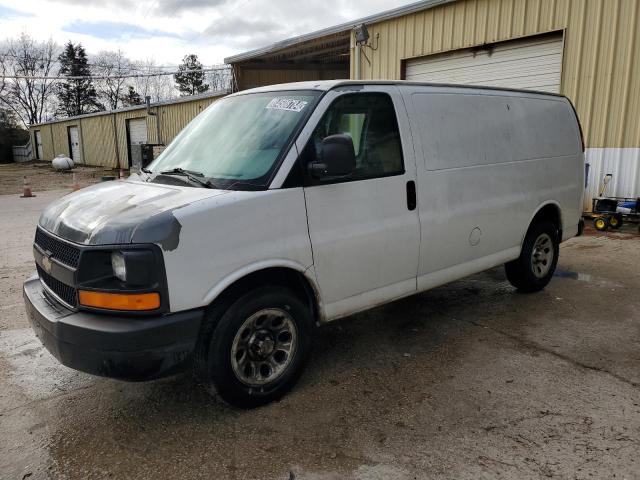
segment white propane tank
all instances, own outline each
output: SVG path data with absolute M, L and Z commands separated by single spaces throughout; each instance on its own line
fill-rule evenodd
M 74 167 L 74 163 L 72 159 L 62 154 L 57 155 L 52 161 L 52 167 L 57 170 L 69 170 Z

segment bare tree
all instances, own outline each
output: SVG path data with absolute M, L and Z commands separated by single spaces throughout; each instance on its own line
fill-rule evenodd
M 127 79 L 121 77 L 131 72 L 131 62 L 120 49 L 116 51 L 100 51 L 93 60 L 93 64 L 91 70 L 93 75 L 102 76 L 108 76 L 113 78 L 102 79 L 98 80 L 96 85 L 99 97 L 103 100 L 108 109 L 117 109 L 121 103 L 121 98 L 127 93 Z
M 56 64 L 59 51 L 58 45 L 51 40 L 44 42 L 38 42 L 24 33 L 17 39 L 8 40 L 0 53 L 2 60 L 1 68 L 3 77 L 0 87 L 0 105 L 15 113 L 15 114 L 25 126 L 44 121 L 51 113 L 51 99 L 54 92 L 54 80 L 38 78 L 12 78 L 6 79 L 4 75 L 14 77 L 45 77 L 51 74 Z
M 232 73 L 230 65 L 219 65 L 212 67 L 212 71 L 208 72 L 207 77 L 207 82 L 211 87 L 211 91 L 217 91 L 221 92 L 230 91 L 232 86 Z
M 4 46 L 0 48 L 0 106 L 5 107 L 4 100 L 5 90 L 7 90 L 7 80 L 4 76 L 8 74 L 7 73 L 6 57 L 4 53 Z
M 168 75 L 140 77 L 130 79 L 135 90 L 143 99 L 147 96 L 150 96 L 152 102 L 159 102 L 176 98 L 178 93 L 174 86 L 172 76 Z M 132 69 L 133 73 L 142 74 L 152 74 L 161 73 L 162 71 L 153 60 L 132 62 Z

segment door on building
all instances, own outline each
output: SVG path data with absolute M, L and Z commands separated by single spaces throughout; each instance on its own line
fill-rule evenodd
M 36 155 L 36 159 L 41 160 L 43 159 L 43 149 L 41 133 L 38 129 L 34 134 L 36 147 L 35 151 Z
M 132 167 L 132 161 L 131 150 L 133 145 L 139 145 L 148 143 L 147 127 L 146 118 L 133 118 L 127 120 L 126 124 L 127 128 L 128 149 L 128 157 L 129 167 Z
M 80 138 L 79 131 L 77 126 L 69 126 L 68 129 L 68 133 L 69 149 L 72 160 L 77 164 L 83 162 L 82 155 L 82 150 L 80 144 Z
M 487 47 L 457 50 L 443 54 L 433 55 L 407 60 L 405 66 L 405 79 L 423 82 L 465 84 L 535 90 L 553 93 L 560 93 L 563 41 L 562 33 L 553 33 L 512 41 L 500 42 Z

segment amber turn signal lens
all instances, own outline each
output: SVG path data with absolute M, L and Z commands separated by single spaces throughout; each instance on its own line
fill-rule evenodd
M 110 293 L 79 290 L 79 303 L 84 306 L 114 310 L 132 311 L 153 310 L 160 307 L 160 297 L 158 293 L 129 294 L 121 293 Z

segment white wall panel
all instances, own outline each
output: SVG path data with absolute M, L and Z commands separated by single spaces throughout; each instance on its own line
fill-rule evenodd
M 590 164 L 589 177 L 584 199 L 584 209 L 590 211 L 592 198 L 597 197 L 601 188 L 604 176 L 610 172 L 613 176 L 605 191 L 605 196 L 640 197 L 640 148 L 587 148 L 586 153 L 586 162 Z

